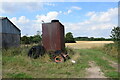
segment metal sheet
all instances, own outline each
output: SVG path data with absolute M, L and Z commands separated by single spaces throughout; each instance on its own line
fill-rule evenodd
M 16 47 L 19 47 L 20 45 L 20 35 L 16 34 L 12 34 L 4 33 L 1 34 L 0 32 L 0 37 L 2 34 L 2 48 Z
M 65 46 L 64 37 L 64 26 L 59 22 L 53 22 L 51 23 L 43 23 L 42 26 L 42 34 L 43 32 L 42 39 L 43 45 L 47 51 L 53 50 L 51 51 L 55 50 L 53 51 L 58 50 L 64 50 Z
M 3 19 L 0 20 L 0 21 L 2 24 L 2 31 L 1 29 L 0 33 L 4 33 L 17 34 L 21 34 L 21 32 L 11 21 L 7 18 Z

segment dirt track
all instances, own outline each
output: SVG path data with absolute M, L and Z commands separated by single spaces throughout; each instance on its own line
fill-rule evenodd
M 76 41 L 76 43 L 66 43 L 65 45 L 68 47 L 75 49 L 86 49 L 99 47 L 103 47 L 105 44 L 114 43 L 113 41 Z M 90 67 L 86 69 L 86 77 L 84 78 L 108 78 L 104 76 L 104 73 L 103 73 L 98 65 L 97 66 L 95 61 L 90 61 L 89 64 Z M 115 66 L 116 69 L 116 64 L 114 65 L 109 65 L 113 67 Z M 113 61 L 112 63 L 114 63 Z
M 106 78 L 104 75 L 103 71 L 102 73 L 99 66 L 96 66 L 95 62 L 94 61 L 90 61 L 92 62 L 89 62 L 90 68 L 89 68 L 86 70 L 87 74 L 86 78 Z

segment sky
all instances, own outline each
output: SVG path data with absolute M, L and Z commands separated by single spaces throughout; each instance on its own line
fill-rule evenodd
M 57 19 L 64 25 L 65 29 L 65 33 L 70 32 L 72 32 L 75 38 L 76 37 L 102 37 L 109 38 L 110 34 L 111 31 L 114 26 L 118 26 L 118 2 L 2 2 L 0 5 L 0 16 L 7 17 L 21 30 L 21 35 L 27 35 L 29 36 L 34 35 L 39 31 L 40 31 L 42 35 L 42 20 L 47 23 L 54 19 Z

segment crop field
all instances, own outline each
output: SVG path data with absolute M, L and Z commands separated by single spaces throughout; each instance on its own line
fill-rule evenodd
M 51 61 L 48 55 L 49 54 L 46 54 L 43 56 L 37 59 L 33 59 L 28 57 L 27 54 L 31 46 L 22 46 L 19 48 L 12 48 L 8 50 L 3 50 L 2 57 L 2 77 L 5 78 L 118 78 L 118 64 L 117 59 L 106 54 L 104 52 L 102 49 L 102 48 L 105 44 L 114 43 L 111 41 L 77 41 L 77 43 L 67 43 L 65 44 L 68 49 L 68 53 L 71 59 L 70 59 L 63 63 L 56 63 Z M 71 61 L 75 61 L 74 63 Z
M 114 43 L 113 41 L 76 41 L 76 43 L 67 43 L 65 44 L 67 48 L 68 47 L 75 49 L 86 49 L 90 48 L 103 47 L 105 44 Z

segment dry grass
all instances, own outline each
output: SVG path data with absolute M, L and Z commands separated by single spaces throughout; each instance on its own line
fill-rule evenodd
M 66 43 L 65 45 L 68 47 L 76 49 L 80 49 L 89 48 L 102 47 L 106 44 L 113 43 L 115 42 L 112 41 L 76 41 L 76 43 Z

